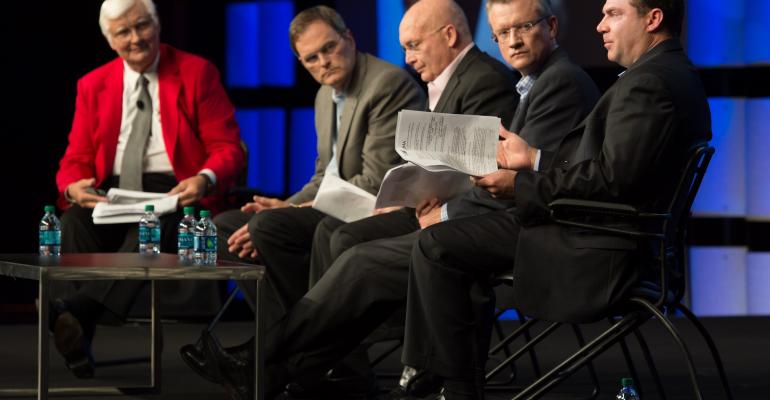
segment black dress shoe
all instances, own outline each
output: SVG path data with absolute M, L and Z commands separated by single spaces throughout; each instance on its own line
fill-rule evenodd
M 208 331 L 201 332 L 201 338 L 194 344 L 187 344 L 181 347 L 179 351 L 181 357 L 190 368 L 203 378 L 214 383 L 223 384 L 217 372 L 212 358 L 205 349 L 202 338 L 206 334 L 211 335 Z M 254 358 L 254 337 L 240 345 L 224 349 L 225 352 L 234 357 L 244 360 L 249 360 Z
M 66 367 L 78 378 L 84 379 L 93 377 L 95 369 L 93 356 L 91 350 L 89 332 L 93 332 L 93 327 L 84 329 L 80 322 L 67 308 L 66 303 L 60 300 L 54 302 L 53 309 L 56 315 L 52 329 L 53 328 L 55 346 L 59 353 L 64 357 Z
M 201 337 L 201 340 L 206 353 L 206 357 L 211 361 L 216 377 L 225 388 L 231 400 L 249 400 L 254 398 L 254 364 L 253 359 L 243 359 L 230 354 L 225 351 L 214 337 L 208 332 L 204 331 Z

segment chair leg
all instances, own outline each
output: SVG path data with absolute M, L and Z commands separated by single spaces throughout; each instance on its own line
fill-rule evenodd
M 230 293 L 227 298 L 225 302 L 220 308 L 215 316 L 206 328 L 206 332 L 212 332 L 216 325 L 219 321 L 225 312 L 236 296 L 239 291 L 237 284 Z
M 641 383 L 634 363 L 627 345 L 625 339 L 620 338 L 618 342 L 626 363 L 630 374 L 639 393 L 639 395 L 643 397 L 644 395 Z
M 641 349 L 647 365 L 656 385 L 657 390 L 661 400 L 666 400 L 666 396 L 663 387 L 662 382 L 659 375 L 650 351 L 646 341 L 638 329 L 634 330 L 634 334 Z
M 530 341 L 526 343 L 517 351 L 501 363 L 491 371 L 486 374 L 485 379 L 487 380 L 499 373 L 499 372 L 511 362 L 519 358 L 523 353 L 528 351 L 535 345 L 544 339 L 548 335 L 561 325 L 560 323 L 552 323 Z M 524 326 L 519 327 L 516 331 L 507 337 L 506 340 L 517 337 L 521 333 L 522 329 L 527 328 L 532 325 L 538 320 L 533 319 L 526 322 Z
M 485 385 L 499 386 L 512 384 L 516 377 L 516 368 L 515 363 L 509 363 L 510 372 L 507 378 L 496 381 L 487 381 Z M 493 325 L 498 339 L 502 343 L 505 339 L 505 335 L 499 320 L 499 317 L 503 314 L 505 310 L 501 310 L 496 313 Z M 511 353 L 510 348 L 507 343 L 501 347 L 497 347 L 498 351 L 494 352 L 495 353 L 490 352 L 489 356 L 491 356 L 502 350 L 506 358 L 510 357 Z
M 631 301 L 641 305 L 647 310 L 654 314 L 660 322 L 666 329 L 679 346 L 684 356 L 693 389 L 696 400 L 702 400 L 703 396 L 698 382 L 693 360 L 690 352 L 677 330 L 669 320 L 653 305 L 644 299 L 638 298 L 632 298 Z
M 593 399 L 597 398 L 600 392 L 600 386 L 596 372 L 592 362 L 588 361 L 587 366 L 593 385 L 593 389 L 591 394 L 589 398 Z M 577 324 L 572 324 L 573 331 L 578 342 L 579 348 L 583 348 L 586 345 L 584 337 L 580 328 Z
M 677 309 L 679 310 L 690 320 L 700 333 L 710 350 L 712 356 L 717 367 L 721 382 L 725 393 L 728 400 L 732 400 L 733 398 L 725 370 L 720 355 L 713 339 L 706 329 L 694 314 L 685 306 L 681 304 L 677 304 Z
M 533 346 L 529 352 L 529 354 L 535 376 L 538 377 L 542 376 L 542 372 L 540 368 L 539 361 Z M 525 316 L 516 308 L 517 318 L 522 326 L 526 321 Z M 529 329 L 524 329 L 524 336 L 527 342 L 531 341 L 531 337 Z

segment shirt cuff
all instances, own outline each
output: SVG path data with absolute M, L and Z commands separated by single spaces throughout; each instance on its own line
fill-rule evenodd
M 440 213 L 441 222 L 444 222 L 449 220 L 448 211 L 448 205 L 449 204 L 445 203 L 441 206 Z
M 197 174 L 202 174 L 207 176 L 210 180 L 212 185 L 216 185 L 216 181 L 217 182 L 215 173 L 210 169 L 203 169 Z
M 534 165 L 534 171 L 539 171 L 540 165 L 541 155 L 541 151 L 539 148 L 537 151 L 535 160 Z

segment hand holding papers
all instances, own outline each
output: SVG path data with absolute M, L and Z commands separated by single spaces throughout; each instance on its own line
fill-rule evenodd
M 440 171 L 455 170 L 474 176 L 482 176 L 497 170 L 496 155 L 500 119 L 495 117 L 450 114 L 401 110 L 398 117 L 396 136 L 396 150 L 402 158 L 424 168 L 429 171 Z
M 92 216 L 94 224 L 133 223 L 137 223 L 144 213 L 144 206 L 147 204 L 154 204 L 156 215 L 163 215 L 175 211 L 178 200 L 178 195 L 169 196 L 164 193 L 152 193 L 112 188 L 107 193 L 108 203 L 101 202 L 97 203 L 94 209 Z
M 372 215 L 375 202 L 375 196 L 352 184 L 334 175 L 326 174 L 323 179 L 313 204 L 313 208 L 346 222 L 352 222 Z

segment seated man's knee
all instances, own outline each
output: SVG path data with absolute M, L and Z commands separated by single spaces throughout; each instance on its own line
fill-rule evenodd
M 353 248 L 364 241 L 353 231 L 352 231 L 348 225 L 342 225 L 335 230 L 331 235 L 329 242 L 329 245 L 332 259 L 336 259 L 349 249 Z

